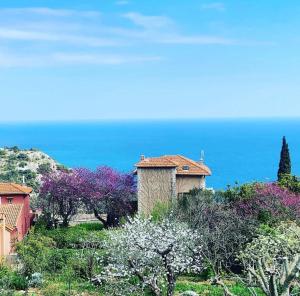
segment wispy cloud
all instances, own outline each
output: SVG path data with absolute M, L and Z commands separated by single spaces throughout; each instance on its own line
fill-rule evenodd
M 75 64 L 88 64 L 97 65 L 101 64 L 105 65 L 117 65 L 129 63 L 151 62 L 152 61 L 160 61 L 162 58 L 158 56 L 142 56 L 120 55 L 101 55 L 97 54 L 91 55 L 93 54 L 63 53 L 56 53 L 53 57 L 55 61 L 66 63 Z
M 73 16 L 88 17 L 100 17 L 101 15 L 102 14 L 98 11 L 90 10 L 83 10 L 61 9 L 56 9 L 45 7 L 32 7 L 28 8 L 10 8 L 0 9 L 0 14 L 21 15 L 25 16 L 23 15 L 33 14 L 42 16 L 59 17 L 68 17 Z
M 124 14 L 123 17 L 129 20 L 134 24 L 139 27 L 145 28 L 146 32 L 143 37 L 147 40 L 147 42 L 167 44 L 175 44 L 198 45 L 232 45 L 237 43 L 236 41 L 222 37 L 215 36 L 197 35 L 189 35 L 180 33 L 177 29 L 173 20 L 165 16 L 146 16 L 139 13 L 133 12 L 129 12 L 131 13 Z
M 173 22 L 170 18 L 163 16 L 148 16 L 135 12 L 130 12 L 126 14 L 123 14 L 123 17 L 128 19 L 134 23 L 136 25 L 143 27 L 147 29 L 155 29 L 164 27 L 169 26 L 173 24 Z
M 111 65 L 134 64 L 142 63 L 147 62 L 156 62 L 161 60 L 162 58 L 158 56 L 148 56 L 130 55 L 114 54 L 116 55 L 108 54 L 91 54 L 72 52 L 61 52 L 39 55 L 32 54 L 22 55 L 14 54 L 10 53 L 0 52 L 0 68 L 28 67 L 60 66 L 64 66 L 66 65 L 70 66 L 91 65 L 95 66 L 104 65 Z
M 118 65 L 128 63 L 146 62 L 163 60 L 163 58 L 152 54 L 153 50 L 146 52 L 150 45 L 156 47 L 160 44 L 165 46 L 186 45 L 195 46 L 207 45 L 222 46 L 242 44 L 232 38 L 203 34 L 189 34 L 180 31 L 179 25 L 172 19 L 165 15 L 146 15 L 132 11 L 121 15 L 115 14 L 112 18 L 123 25 L 111 25 L 111 16 L 107 22 L 107 15 L 98 11 L 91 11 L 64 9 L 56 9 L 44 7 L 34 7 L 30 8 L 20 8 L 0 9 L 0 42 L 9 49 L 5 54 L 0 52 L 0 66 L 49 65 L 70 64 L 106 65 L 104 64 Z M 221 9 L 220 3 L 211 3 L 210 7 Z M 36 54 L 24 55 L 23 48 Z M 110 55 L 106 54 L 109 46 Z
M 79 35 L 75 35 L 56 32 L 55 33 L 47 32 L 24 30 L 5 28 L 0 28 L 0 39 L 20 40 L 27 41 L 39 41 L 60 42 L 67 43 L 76 44 L 94 47 L 113 46 L 119 45 L 118 41 L 114 41 L 113 39 L 109 39 Z
M 160 40 L 162 43 L 171 44 L 177 44 L 204 45 L 233 45 L 237 44 L 237 41 L 235 40 L 220 37 L 208 36 L 189 36 L 176 35 L 172 36 L 166 36 Z
M 211 10 L 224 11 L 225 9 L 225 4 L 221 2 L 215 2 L 211 3 L 206 3 L 201 6 L 202 9 L 205 10 Z

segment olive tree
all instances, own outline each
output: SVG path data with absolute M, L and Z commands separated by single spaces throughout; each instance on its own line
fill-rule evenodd
M 261 234 L 250 243 L 246 247 L 239 257 L 244 265 L 246 273 L 248 273 L 248 285 L 253 286 L 258 285 L 266 296 L 291 296 L 295 287 L 299 287 L 300 281 L 299 277 L 300 267 L 300 228 L 297 224 L 289 222 L 284 222 L 274 229 L 269 228 L 264 230 Z M 226 295 L 235 296 L 234 294 L 229 291 L 223 281 L 217 278 L 214 283 L 223 286 Z
M 262 289 L 266 295 L 275 296 L 288 296 L 293 288 L 293 285 L 299 285 L 300 257 L 300 228 L 297 224 L 289 222 L 290 223 L 281 223 L 276 229 L 260 235 L 250 243 L 247 246 L 240 257 L 244 264 L 246 269 L 253 278 L 252 280 L 256 281 Z

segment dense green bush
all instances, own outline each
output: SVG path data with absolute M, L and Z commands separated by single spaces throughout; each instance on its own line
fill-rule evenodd
M 22 184 L 23 180 L 23 175 L 25 179 L 26 180 L 26 184 L 34 189 L 36 189 L 40 186 L 36 178 L 37 177 L 36 173 L 29 170 L 16 169 L 15 165 L 9 164 L 5 169 L 6 172 L 0 174 L 0 181 L 3 182 L 13 182 L 17 183 Z
M 49 237 L 37 234 L 35 234 L 32 232 L 21 242 L 17 244 L 17 252 L 22 263 L 23 267 L 23 271 L 25 275 L 30 275 L 36 272 L 42 273 L 46 270 L 49 263 L 49 259 L 51 255 L 51 248 L 55 247 L 55 241 Z
M 23 161 L 29 161 L 29 159 L 30 159 L 28 155 L 24 153 L 19 153 L 16 158 L 20 161 L 20 160 Z
M 26 162 L 23 161 L 19 163 L 19 167 L 22 168 L 26 167 L 27 163 L 26 165 Z
M 292 192 L 299 194 L 300 194 L 300 178 L 298 177 L 287 174 L 286 175 L 282 175 L 279 182 L 278 181 L 279 186 L 280 186 L 289 190 Z
M 7 153 L 5 150 L 0 149 L 0 157 L 5 157 Z
M 57 164 L 56 169 L 59 171 L 69 171 L 69 168 L 64 165 L 60 164 Z
M 260 186 L 260 183 L 247 183 L 239 186 L 237 183 L 234 187 L 229 186 L 224 192 L 219 192 L 220 195 L 223 196 L 224 202 L 228 202 L 227 203 L 250 199 L 255 195 L 255 191 L 258 186 Z
M 100 239 L 105 237 L 105 234 L 99 231 L 101 228 L 100 223 L 94 223 L 98 226 L 95 226 L 91 224 L 84 226 L 82 224 L 75 226 L 67 228 L 59 228 L 51 230 L 41 229 L 37 231 L 39 231 L 44 235 L 52 239 L 56 244 L 57 248 L 80 248 L 81 245 L 84 240 L 89 236 L 90 236 L 91 232 L 94 232 L 99 238 Z M 98 229 L 94 231 L 92 231 L 87 229 L 92 228 Z
M 0 267 L 0 289 L 3 289 L 22 290 L 26 289 L 28 285 L 28 282 L 25 276 L 22 275 L 17 273 L 17 272 L 12 270 L 7 266 L 1 262 Z
M 28 283 L 30 287 L 39 287 L 43 284 L 44 280 L 43 279 L 43 275 L 41 273 L 37 273 L 37 272 L 33 274 L 32 273 L 31 278 Z
M 47 162 L 45 163 L 40 164 L 37 170 L 38 173 L 43 175 L 51 172 L 52 168 L 51 170 L 51 164 Z
M 48 259 L 48 263 L 45 271 L 49 272 L 50 273 L 57 273 L 61 271 L 68 263 L 70 260 L 70 259 L 74 257 L 74 250 L 68 249 L 61 249 L 55 248 L 50 250 Z
M 8 162 L 13 163 L 11 162 L 16 162 L 18 159 L 16 155 L 14 154 L 10 154 L 8 158 Z

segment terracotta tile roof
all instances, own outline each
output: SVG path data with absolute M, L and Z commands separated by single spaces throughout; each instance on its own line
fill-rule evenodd
M 159 167 L 157 168 L 168 167 L 172 167 L 176 168 L 176 175 L 204 175 L 208 176 L 211 175 L 211 170 L 207 166 L 202 163 L 194 161 L 190 159 L 180 155 L 167 155 L 159 157 L 151 158 L 143 158 L 140 162 L 136 164 L 136 167 L 141 168 L 152 168 Z
M 14 183 L 0 183 L 0 194 L 29 194 L 32 192 L 32 188 L 25 186 Z
M 7 227 L 12 229 L 16 227 L 17 223 L 23 207 L 23 204 L 6 204 L 4 205 L 0 205 L 0 213 L 5 215 L 5 223 Z
M 135 165 L 138 167 L 177 167 L 177 164 L 170 160 L 164 157 L 157 157 L 153 158 L 145 158 Z

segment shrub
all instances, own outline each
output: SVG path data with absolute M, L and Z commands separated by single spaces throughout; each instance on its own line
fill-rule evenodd
M 0 157 L 5 157 L 7 153 L 4 149 L 0 149 Z
M 26 167 L 27 163 L 26 165 L 26 162 L 23 162 L 23 161 L 19 163 L 19 167 L 22 168 Z
M 55 243 L 56 247 L 61 249 L 64 248 L 80 248 L 83 240 L 87 239 L 92 233 L 100 240 L 104 240 L 106 236 L 105 232 L 100 231 L 103 227 L 103 225 L 99 223 L 84 223 L 74 226 L 66 228 L 65 227 L 54 229 L 49 229 L 51 230 L 46 229 L 47 221 L 41 217 L 38 221 L 35 227 L 34 232 L 48 237 L 52 239 Z
M 236 202 L 244 200 L 248 200 L 255 196 L 256 190 L 256 188 L 262 185 L 261 183 L 255 183 L 247 183 L 240 186 L 237 186 L 237 185 L 233 187 L 229 186 L 228 187 L 226 191 L 220 193 L 223 197 L 225 202 L 229 203 Z
M 60 284 L 56 283 L 50 283 L 41 290 L 42 295 L 45 296 L 67 296 L 67 293 L 64 292 L 61 287 Z
M 56 248 L 50 250 L 48 260 L 48 264 L 45 270 L 46 271 L 53 274 L 61 271 L 69 262 L 74 256 L 74 250 L 64 249 L 60 249 Z
M 22 275 L 18 274 L 17 272 L 13 272 L 10 278 L 10 285 L 9 285 L 11 289 L 18 290 L 25 290 L 28 286 L 28 282 L 26 278 Z
M 193 229 L 198 231 L 201 235 L 197 243 L 202 245 L 202 252 L 206 260 L 207 268 L 212 269 L 214 274 L 219 274 L 225 268 L 238 268 L 235 258 L 238 253 L 253 236 L 255 234 L 256 224 L 250 219 L 243 219 L 237 214 L 236 210 L 223 203 L 215 202 L 213 193 L 205 191 L 200 192 L 195 196 L 187 194 L 180 198 L 173 208 L 173 215 L 178 221 L 185 222 Z
M 300 178 L 295 176 L 292 176 L 288 174 L 284 175 L 281 175 L 280 181 L 278 183 L 279 186 L 283 188 L 287 189 L 292 192 L 298 194 L 300 194 Z
M 43 273 L 46 269 L 48 265 L 49 261 L 49 257 L 51 253 L 51 248 L 55 246 L 55 242 L 49 237 L 43 236 L 38 234 L 30 233 L 23 241 L 17 244 L 17 252 L 23 265 L 23 271 L 25 275 L 30 275 L 36 272 Z
M 11 147 L 4 147 L 4 148 L 9 150 L 15 152 L 15 153 L 20 151 L 19 147 L 17 146 L 13 146 Z
M 43 284 L 44 280 L 43 282 L 43 277 L 41 273 L 35 273 L 31 275 L 31 278 L 28 284 L 29 284 L 30 287 L 39 287 Z
M 153 209 L 151 213 L 151 216 L 153 221 L 160 221 L 167 217 L 170 213 L 171 208 L 171 204 L 169 203 L 165 203 L 159 202 L 155 204 Z
M 57 163 L 56 168 L 58 171 L 63 171 L 68 172 L 69 170 L 69 168 L 64 165 L 60 164 L 58 164 Z
M 12 270 L 2 262 L 1 264 L 0 262 L 0 289 L 6 289 L 23 290 L 27 288 L 28 284 L 26 278 L 15 271 Z M 1 292 L 0 295 L 2 295 Z
M 17 159 L 23 161 L 29 161 L 29 156 L 27 154 L 23 153 L 19 153 L 17 156 Z
M 48 163 L 44 163 L 40 164 L 37 170 L 38 173 L 43 175 L 51 172 L 52 171 L 51 166 L 51 164 L 47 162 Z
M 57 248 L 74 248 L 79 245 L 82 239 L 88 235 L 88 231 L 86 229 L 78 227 L 71 227 L 67 228 L 59 228 L 48 231 L 44 233 L 56 243 Z

